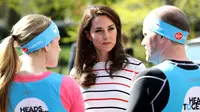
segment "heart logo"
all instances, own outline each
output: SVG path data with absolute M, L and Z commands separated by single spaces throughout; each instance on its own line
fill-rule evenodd
M 178 40 L 182 39 L 183 36 L 181 32 L 178 32 L 175 34 L 175 38 Z

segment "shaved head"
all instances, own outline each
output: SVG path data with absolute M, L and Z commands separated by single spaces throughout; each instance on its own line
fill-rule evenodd
M 151 11 L 145 18 L 143 25 L 145 24 L 145 25 L 150 23 L 151 21 L 151 19 L 158 18 L 176 27 L 188 32 L 190 31 L 190 26 L 189 21 L 187 17 L 185 14 L 183 14 L 185 13 L 178 8 L 174 6 L 166 5 L 164 6 L 162 6 Z

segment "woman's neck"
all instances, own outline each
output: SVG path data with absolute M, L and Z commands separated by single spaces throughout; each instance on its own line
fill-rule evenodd
M 106 52 L 102 53 L 98 53 L 97 51 L 97 54 L 98 60 L 96 61 L 100 62 L 104 62 L 108 60 L 109 58 L 109 53 L 104 53 Z

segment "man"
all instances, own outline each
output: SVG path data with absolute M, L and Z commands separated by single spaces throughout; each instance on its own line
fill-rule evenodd
M 130 94 L 129 103 L 127 109 L 128 112 L 173 112 L 190 111 L 195 112 L 200 111 L 200 70 L 199 66 L 189 60 L 186 55 L 184 45 L 187 38 L 189 34 L 190 28 L 189 21 L 185 14 L 181 10 L 176 7 L 167 5 L 168 6 L 162 6 L 151 11 L 145 18 L 143 25 L 143 32 L 144 38 L 141 44 L 145 47 L 146 51 L 146 60 L 153 63 L 159 65 L 146 70 L 138 75 L 136 78 Z

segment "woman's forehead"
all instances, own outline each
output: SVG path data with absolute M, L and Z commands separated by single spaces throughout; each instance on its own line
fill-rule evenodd
M 108 16 L 102 15 L 104 16 L 98 16 L 94 18 L 91 25 L 93 25 L 90 27 L 98 27 L 106 25 L 107 26 L 113 25 L 114 23 Z

